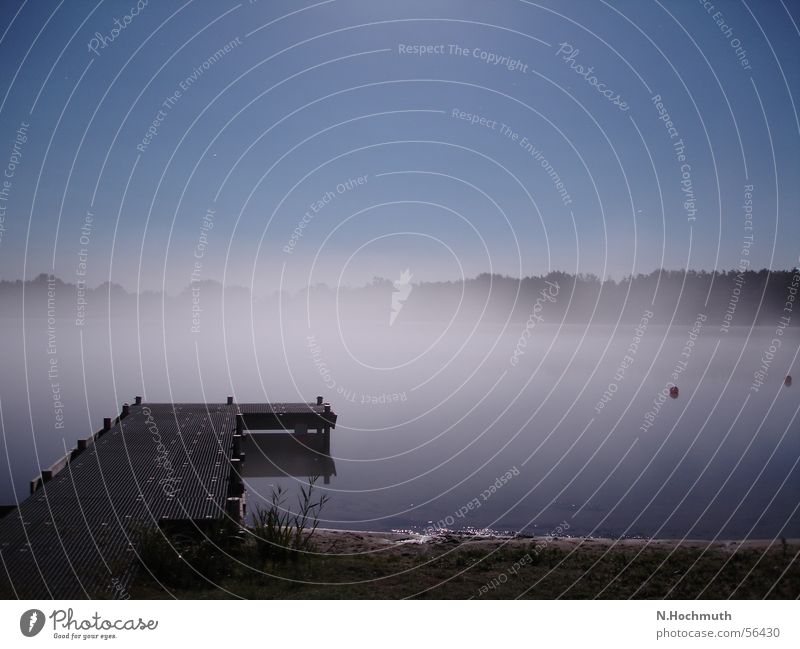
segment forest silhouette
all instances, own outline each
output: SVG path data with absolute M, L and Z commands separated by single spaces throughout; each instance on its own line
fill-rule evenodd
M 800 284 L 800 270 L 763 270 L 753 271 L 664 270 L 622 278 L 602 280 L 593 275 L 552 272 L 546 275 L 520 278 L 485 274 L 463 281 L 424 281 L 413 283 L 397 324 L 440 320 L 504 322 L 526 320 L 545 289 L 552 295 L 540 305 L 541 320 L 549 324 L 570 323 L 608 324 L 638 322 L 647 310 L 653 314 L 649 322 L 664 324 L 693 322 L 699 312 L 707 315 L 711 322 L 722 322 L 727 312 L 730 326 L 774 325 L 781 316 L 789 315 Z M 87 320 L 129 318 L 190 318 L 192 304 L 200 304 L 205 318 L 212 319 L 224 313 L 252 313 L 260 319 L 277 317 L 279 303 L 283 315 L 338 312 L 338 318 L 388 322 L 395 287 L 390 279 L 377 278 L 359 287 L 331 287 L 323 283 L 293 293 L 285 292 L 258 296 L 242 286 L 223 287 L 216 281 L 193 282 L 176 295 L 147 291 L 137 294 L 111 282 L 80 290 L 76 284 L 42 274 L 30 280 L 0 281 L 0 312 L 4 318 L 20 318 L 24 312 L 26 318 L 48 317 L 48 303 L 58 319 L 71 319 L 80 296 L 84 301 Z

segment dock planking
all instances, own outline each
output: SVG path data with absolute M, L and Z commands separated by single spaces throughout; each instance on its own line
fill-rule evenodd
M 258 438 L 263 431 L 276 430 L 284 435 L 316 429 L 320 434 L 319 449 L 330 451 L 330 429 L 335 427 L 336 416 L 320 397 L 315 403 L 236 403 L 229 397 L 227 403 L 145 403 L 138 396 L 132 405 L 125 404 L 118 418 L 105 420 L 102 430 L 79 441 L 77 446 L 31 481 L 31 495 L 0 519 L 0 596 L 32 599 L 123 598 L 138 568 L 135 539 L 144 531 L 172 522 L 200 529 L 227 519 L 241 524 L 245 513 L 243 437 Z

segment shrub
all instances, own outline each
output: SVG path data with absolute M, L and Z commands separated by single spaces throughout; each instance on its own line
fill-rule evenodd
M 213 526 L 204 532 L 197 530 L 178 532 L 171 532 L 158 527 L 145 529 L 137 534 L 137 552 L 140 565 L 163 585 L 175 588 L 188 588 L 216 581 L 226 576 L 229 571 L 228 552 L 239 539 L 228 526 L 222 524 Z
M 307 484 L 301 488 L 298 498 L 298 510 L 296 514 L 286 507 L 286 492 L 279 486 L 272 490 L 269 506 L 265 508 L 257 507 L 253 531 L 258 541 L 258 552 L 263 559 L 284 562 L 288 559 L 296 562 L 302 552 L 307 552 L 313 549 L 312 538 L 318 526 L 320 513 L 328 499 L 328 495 L 315 496 L 315 484 L 318 477 L 309 477 Z

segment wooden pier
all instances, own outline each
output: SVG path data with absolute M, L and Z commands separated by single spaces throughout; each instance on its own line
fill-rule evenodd
M 330 456 L 330 431 L 335 427 L 337 416 L 320 396 L 314 403 L 236 403 L 230 396 L 225 403 L 146 403 L 138 396 L 131 405 L 124 404 L 118 417 L 105 419 L 101 430 L 78 441 L 77 446 L 31 481 L 31 496 L 0 518 L 0 597 L 36 598 L 110 598 L 124 596 L 137 569 L 136 537 L 144 531 L 173 522 L 201 529 L 225 519 L 241 525 L 246 515 L 245 478 L 263 475 L 319 475 L 328 483 L 336 468 Z

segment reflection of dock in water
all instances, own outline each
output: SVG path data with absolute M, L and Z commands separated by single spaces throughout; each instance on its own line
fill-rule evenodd
M 237 417 L 237 428 L 235 439 L 240 438 L 235 446 L 243 465 L 240 473 L 243 478 L 291 476 L 322 476 L 325 484 L 329 484 L 331 475 L 336 475 L 335 464 L 330 455 L 330 430 L 335 427 L 337 415 L 331 411 L 329 404 L 324 404 L 322 398 L 318 396 L 316 404 L 263 404 L 264 408 L 256 412 L 252 404 Z
M 102 429 L 78 441 L 76 446 L 30 481 L 31 495 L 17 506 L 0 508 L 0 597 L 30 599 L 59 598 L 110 598 L 125 593 L 137 569 L 136 546 L 140 533 L 165 525 L 182 525 L 199 531 L 224 521 L 243 522 L 245 503 L 244 477 L 283 475 L 320 475 L 327 481 L 336 472 L 330 454 L 330 434 L 338 416 L 318 397 L 315 403 L 237 403 L 229 396 L 226 403 L 147 403 L 137 396 L 133 404 L 125 404 L 117 418 L 105 418 Z
M 317 433 L 275 433 L 246 435 L 241 445 L 245 460 L 242 472 L 242 478 L 293 476 L 318 476 L 323 478 L 325 484 L 329 484 L 331 475 L 336 476 L 335 462 L 330 455 L 330 433 Z

